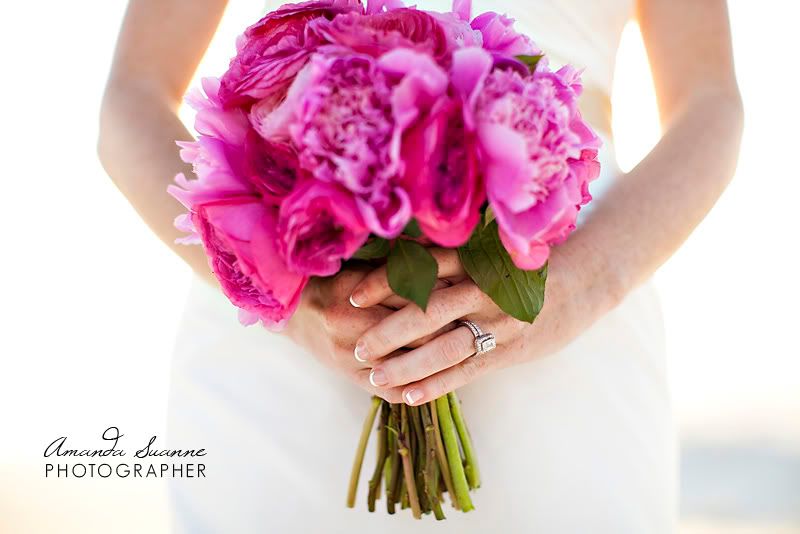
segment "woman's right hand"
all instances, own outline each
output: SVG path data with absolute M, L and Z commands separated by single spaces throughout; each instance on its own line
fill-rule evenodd
M 371 394 L 379 396 L 392 403 L 401 403 L 402 388 L 380 389 L 373 386 L 369 380 L 370 367 L 368 363 L 359 361 L 354 356 L 355 341 L 368 329 L 377 324 L 395 310 L 385 304 L 366 308 L 358 308 L 352 305 L 349 299 L 353 289 L 366 275 L 370 270 L 345 269 L 333 277 L 312 279 L 304 291 L 301 304 L 289 323 L 285 332 L 294 342 L 308 350 L 324 364 L 342 373 Z

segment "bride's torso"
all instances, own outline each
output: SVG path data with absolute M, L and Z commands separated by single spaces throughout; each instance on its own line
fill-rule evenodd
M 339 500 L 349 475 L 349 458 L 362 425 L 368 395 L 283 337 L 257 327 L 244 328 L 238 323 L 234 309 L 219 291 L 199 279 L 194 282 L 176 340 L 170 398 L 169 437 L 172 449 L 203 445 L 209 452 L 209 480 L 171 480 L 177 531 L 272 532 L 364 532 L 376 530 L 387 533 L 458 531 L 462 534 L 483 533 L 490 527 L 499 532 L 672 532 L 675 492 L 673 442 L 666 382 L 664 343 L 658 302 L 649 284 L 638 290 L 564 349 L 543 359 L 495 372 L 459 390 L 487 482 L 474 497 L 478 511 L 473 514 L 448 513 L 447 525 L 425 520 L 411 526 L 409 518 L 347 510 Z M 608 133 L 608 103 L 617 44 L 633 0 L 516 0 L 508 2 L 474 1 L 473 12 L 501 11 L 518 20 L 518 29 L 531 36 L 555 64 L 568 63 L 585 68 L 582 112 L 607 139 L 601 154 L 604 175 L 592 184 L 595 198 L 616 173 Z M 450 0 L 416 0 L 420 9 L 450 10 Z M 272 0 L 266 7 L 274 10 L 283 0 Z M 368 475 L 362 472 L 362 489 Z

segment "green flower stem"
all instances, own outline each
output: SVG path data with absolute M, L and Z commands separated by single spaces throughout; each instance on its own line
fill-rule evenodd
M 381 416 L 378 428 L 378 436 L 377 459 L 375 469 L 372 477 L 369 482 L 368 503 L 368 509 L 371 513 L 375 511 L 375 503 L 379 495 L 381 481 L 385 466 L 387 455 L 387 436 L 388 432 L 387 428 L 389 411 L 388 405 L 385 401 L 381 401 Z
M 460 402 L 455 392 L 448 393 L 448 398 L 452 415 L 460 440 L 464 452 L 465 460 L 464 470 L 468 480 L 470 489 L 475 489 L 480 487 L 480 474 L 475 453 L 472 444 L 471 438 L 461 411 Z
M 434 437 L 438 462 L 445 487 L 450 497 L 454 509 L 459 510 L 459 507 L 445 451 L 440 428 L 436 401 L 430 401 L 429 404 L 431 418 L 434 429 Z
M 424 427 L 425 437 L 426 456 L 425 477 L 425 486 L 427 498 L 437 520 L 444 520 L 445 516 L 442 510 L 441 505 L 438 487 L 439 477 L 439 468 L 436 454 L 435 431 L 429 409 L 428 405 L 424 403 L 419 409 Z
M 415 481 L 422 511 L 427 514 L 431 511 L 431 507 L 428 501 L 425 489 L 425 481 L 424 474 L 427 462 L 425 442 L 425 438 L 420 411 L 420 407 L 409 407 L 409 418 L 411 418 L 413 439 L 416 444 L 415 449 Z
M 370 409 L 363 425 L 361 434 L 352 468 L 347 498 L 347 506 L 352 509 L 355 505 L 355 501 L 358 484 L 364 457 L 366 451 L 367 445 L 377 413 L 383 400 L 378 397 L 373 397 Z
M 451 473 L 456 498 L 462 511 L 467 512 L 474 509 L 469 493 L 469 487 L 462 463 L 458 440 L 457 432 L 453 420 L 451 412 L 451 407 L 447 396 L 443 396 L 436 400 L 440 427 L 447 455 L 447 459 Z
M 387 511 L 390 515 L 395 513 L 395 505 L 400 501 L 399 496 L 402 479 L 402 471 L 401 469 L 402 461 L 399 455 L 399 451 L 392 453 L 392 469 L 390 477 L 387 481 L 387 486 L 388 490 L 387 497 Z
M 402 472 L 401 467 L 402 462 L 399 453 L 398 442 L 397 438 L 399 430 L 400 416 L 399 405 L 395 404 L 390 406 L 389 424 L 387 428 L 389 431 L 389 456 L 387 464 L 390 468 L 386 483 L 387 491 L 387 511 L 390 515 L 395 513 L 395 506 L 400 500 L 400 492 Z
M 420 519 L 422 514 L 416 488 L 413 464 L 409 441 L 409 424 L 407 407 L 404 403 L 401 407 L 401 428 L 399 438 L 399 452 L 402 459 L 405 482 L 406 493 L 410 506 L 412 510 L 412 514 L 415 519 Z

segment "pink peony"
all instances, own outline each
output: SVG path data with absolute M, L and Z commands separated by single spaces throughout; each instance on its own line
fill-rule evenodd
M 277 206 L 291 193 L 301 172 L 296 151 L 289 143 L 279 142 L 273 142 L 265 140 L 252 129 L 246 137 L 244 148 L 244 164 L 242 172 L 266 203 Z
M 414 215 L 425 235 L 441 246 L 456 247 L 465 244 L 480 219 L 480 208 L 486 199 L 485 189 L 478 164 L 474 117 L 472 111 L 477 94 L 492 64 L 491 59 L 479 48 L 465 48 L 455 52 L 452 60 L 451 79 L 457 98 L 444 97 L 405 137 L 403 145 L 403 158 L 406 163 L 405 187 L 410 193 Z
M 406 163 L 406 174 L 405 185 L 411 197 L 414 215 L 425 235 L 440 246 L 457 247 L 467 242 L 480 217 L 480 208 L 486 198 L 476 156 L 473 135 L 466 131 L 460 104 L 455 101 L 444 101 L 441 106 L 409 132 L 404 142 L 404 159 Z
M 241 197 L 199 205 L 192 214 L 192 220 L 202 239 L 211 267 L 219 282 L 224 293 L 240 311 L 240 320 L 247 325 L 259 320 L 267 327 L 274 330 L 282 329 L 296 309 L 308 278 L 289 271 L 280 259 L 277 247 L 277 210 L 263 205 L 257 198 Z
M 175 178 L 179 187 L 169 186 L 169 192 L 190 209 L 199 204 L 235 196 L 249 195 L 253 193 L 253 186 L 242 175 L 242 171 L 246 166 L 246 156 L 243 146 L 251 130 L 247 115 L 239 109 L 224 110 L 218 98 L 219 81 L 207 77 L 203 82 L 204 94 L 199 91 L 190 92 L 187 96 L 187 103 L 197 110 L 195 128 L 200 135 L 196 141 L 176 143 L 181 147 L 180 157 L 186 162 L 192 164 L 197 179 L 189 180 L 181 173 Z
M 292 271 L 306 275 L 329 276 L 339 271 L 342 260 L 350 258 L 367 240 L 369 232 L 360 214 L 352 194 L 336 185 L 313 180 L 309 180 L 300 185 L 281 205 L 279 222 L 280 250 L 288 268 Z
M 517 266 L 524 269 L 537 269 L 545 263 L 549 255 L 549 246 L 563 241 L 574 228 L 580 206 L 588 201 L 588 182 L 596 178 L 600 170 L 595 158 L 601 141 L 579 115 L 577 100 L 580 93 L 579 73 L 570 67 L 564 67 L 556 73 L 537 69 L 535 75 L 523 76 L 513 70 L 496 70 L 487 76 L 476 102 L 475 114 L 488 196 L 500 227 L 500 236 Z
M 237 42 L 237 54 L 232 60 L 228 70 L 222 78 L 220 97 L 224 107 L 247 106 L 258 100 L 270 99 L 277 104 L 318 43 L 307 39 L 306 24 L 318 18 L 332 18 L 340 13 L 363 12 L 360 0 L 314 0 L 297 4 L 287 4 L 268 14 L 258 22 L 247 29 Z
M 538 55 L 542 54 L 541 50 L 526 36 L 515 31 L 513 27 L 514 19 L 492 12 L 486 12 L 475 18 L 470 26 L 481 33 L 483 47 L 491 53 L 508 56 L 529 55 Z
M 407 8 L 399 8 L 384 12 L 380 11 L 374 14 L 362 15 L 358 13 L 350 13 L 338 16 L 331 20 L 320 18 L 309 23 L 309 30 L 324 41 L 349 48 L 354 52 L 378 57 L 382 54 L 400 47 L 409 48 L 441 58 L 447 53 L 448 49 L 444 30 L 431 15 L 423 11 Z
M 403 132 L 419 115 L 421 110 L 429 108 L 447 89 L 447 75 L 429 56 L 406 49 L 397 49 L 378 59 L 333 47 L 315 55 L 293 84 L 284 103 L 276 109 L 263 111 L 259 103 L 253 108 L 251 119 L 257 131 L 267 140 L 292 140 L 298 149 L 301 166 L 317 179 L 326 182 L 338 182 L 354 194 L 361 214 L 370 230 L 383 237 L 397 237 L 411 217 L 409 197 L 401 185 L 403 171 L 400 149 Z

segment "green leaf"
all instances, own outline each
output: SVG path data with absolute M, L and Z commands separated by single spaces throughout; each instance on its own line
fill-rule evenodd
M 542 55 L 520 55 L 516 56 L 516 60 L 517 59 L 525 64 L 529 67 L 531 73 L 535 72 L 536 67 L 538 63 L 544 56 Z
M 496 216 L 494 212 L 491 207 L 492 206 L 487 206 L 487 207 L 484 213 L 484 220 L 483 227 L 487 226 L 496 219 Z
M 389 254 L 390 248 L 390 244 L 388 240 L 376 236 L 375 238 L 371 239 L 365 244 L 353 255 L 353 259 L 364 260 L 371 260 L 384 258 Z
M 422 310 L 426 309 L 429 298 L 438 276 L 438 265 L 436 261 L 427 249 L 416 242 L 399 239 L 395 243 L 388 257 L 387 264 L 387 274 L 389 285 L 396 294 L 417 304 Z
M 416 219 L 411 219 L 404 230 L 403 234 L 413 238 L 420 238 L 423 234 Z
M 535 271 L 527 271 L 517 268 L 499 238 L 497 222 L 493 220 L 487 224 L 479 224 L 467 244 L 458 249 L 460 259 L 466 271 L 473 280 L 503 311 L 519 320 L 532 323 L 542 309 L 544 301 L 547 266 Z

